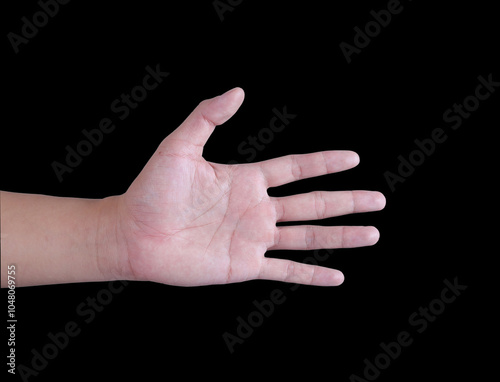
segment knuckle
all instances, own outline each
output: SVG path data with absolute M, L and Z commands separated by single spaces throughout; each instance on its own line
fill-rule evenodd
M 307 226 L 306 225 L 304 241 L 305 239 L 305 249 L 307 250 L 314 249 L 316 240 L 316 232 L 313 226 Z
M 203 100 L 200 102 L 199 102 L 198 106 L 200 107 L 204 107 L 208 105 L 209 104 L 211 100 L 209 99 L 205 99 Z
M 288 262 L 286 270 L 284 277 L 284 281 L 287 282 L 292 282 L 295 276 L 295 263 L 293 262 Z
M 270 199 L 274 202 L 275 218 L 276 221 L 280 221 L 286 217 L 285 212 L 285 203 L 281 200 L 278 198 L 275 199 L 273 198 Z
M 289 262 L 286 271 L 284 279 L 285 282 L 303 284 L 309 285 L 313 283 L 315 276 L 316 271 L 315 267 L 303 264 L 293 262 Z
M 323 219 L 327 217 L 326 214 L 326 203 L 325 196 L 324 192 L 319 191 L 315 191 L 313 195 L 314 195 L 314 201 L 315 209 L 318 219 Z
M 346 227 L 342 226 L 341 228 L 340 237 L 340 248 L 345 248 L 346 246 Z
M 351 204 L 350 208 L 352 213 L 353 213 L 357 212 L 356 201 L 356 197 L 357 195 L 355 191 L 350 191 L 350 204 Z
M 281 233 L 280 229 L 276 229 L 275 231 L 274 238 L 274 242 L 273 247 L 278 247 L 280 243 L 281 239 Z
M 308 267 L 310 270 L 308 277 L 308 284 L 314 284 L 315 277 L 316 275 L 317 267 L 313 267 Z
M 302 168 L 298 160 L 298 158 L 296 155 L 292 155 L 291 157 L 290 155 L 291 161 L 291 172 L 295 180 L 296 179 L 301 179 L 302 175 Z

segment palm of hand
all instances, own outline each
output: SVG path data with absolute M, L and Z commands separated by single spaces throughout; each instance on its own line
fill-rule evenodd
M 259 278 L 319 285 L 339 285 L 344 278 L 341 272 L 331 269 L 264 257 L 268 249 L 305 249 L 369 245 L 378 240 L 378 232 L 360 227 L 343 228 L 306 226 L 292 228 L 276 227 L 276 221 L 307 220 L 309 214 L 293 210 L 298 206 L 314 207 L 315 218 L 334 216 L 344 213 L 375 210 L 383 207 L 378 194 L 330 193 L 327 198 L 324 194 L 314 193 L 294 196 L 288 202 L 267 196 L 267 188 L 303 178 L 320 175 L 353 167 L 357 155 L 350 152 L 329 152 L 285 157 L 260 163 L 229 166 L 207 162 L 201 156 L 203 146 L 215 127 L 230 118 L 241 104 L 243 96 L 241 90 L 234 90 L 222 96 L 202 102 L 181 126 L 164 140 L 141 173 L 124 195 L 121 212 L 121 230 L 127 246 L 127 256 L 131 272 L 136 279 L 186 286 L 229 283 Z
M 275 211 L 269 199 L 262 176 L 250 167 L 212 164 L 203 160 L 159 154 L 155 159 L 159 177 L 169 179 L 169 183 L 154 184 L 146 183 L 148 187 L 140 192 L 140 199 L 134 199 L 131 208 L 134 224 L 132 247 L 134 273 L 141 278 L 176 285 L 198 285 L 236 282 L 257 278 L 267 248 L 273 243 L 275 226 Z

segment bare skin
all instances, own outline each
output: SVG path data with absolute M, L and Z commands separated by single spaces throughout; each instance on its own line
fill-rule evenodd
M 125 194 L 98 200 L 55 197 L 1 192 L 2 274 L 2 287 L 6 286 L 7 264 L 17 264 L 18 286 L 122 279 L 151 281 L 172 285 L 191 286 L 232 283 L 255 279 L 263 279 L 323 286 L 336 286 L 343 282 L 345 276 L 338 270 L 267 257 L 265 252 L 277 249 L 305 250 L 325 248 L 348 248 L 372 245 L 378 241 L 379 234 L 375 227 L 330 227 L 311 225 L 277 227 L 275 222 L 313 220 L 353 213 L 381 210 L 385 205 L 385 198 L 380 192 L 360 191 L 330 192 L 321 191 L 278 198 L 268 196 L 267 189 L 298 180 L 347 170 L 359 164 L 359 155 L 350 151 L 328 151 L 302 155 L 292 155 L 252 164 L 226 165 L 207 162 L 202 156 L 203 148 L 216 126 L 225 122 L 236 112 L 243 101 L 244 92 L 238 87 L 220 96 L 201 102 L 185 121 L 163 141 Z

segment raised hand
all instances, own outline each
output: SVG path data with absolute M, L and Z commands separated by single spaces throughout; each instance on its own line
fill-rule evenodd
M 173 285 L 189 286 L 231 283 L 255 279 L 264 279 L 315 285 L 332 286 L 341 284 L 344 278 L 341 272 L 333 269 L 266 257 L 266 251 L 279 249 L 306 250 L 325 248 L 345 248 L 372 245 L 378 241 L 379 233 L 374 227 L 329 227 L 310 225 L 277 227 L 275 222 L 313 220 L 353 213 L 381 210 L 385 204 L 385 197 L 379 192 L 359 191 L 331 192 L 319 191 L 303 194 L 277 198 L 268 196 L 267 189 L 298 180 L 350 169 L 359 163 L 359 155 L 350 151 L 328 151 L 302 155 L 291 155 L 258 163 L 230 165 L 207 162 L 202 156 L 203 148 L 216 126 L 223 124 L 238 110 L 245 96 L 241 88 L 235 88 L 220 96 L 201 102 L 183 123 L 165 139 L 125 194 L 119 196 L 116 227 L 117 237 L 123 244 L 121 264 L 126 264 L 126 277 L 138 280 L 147 280 Z

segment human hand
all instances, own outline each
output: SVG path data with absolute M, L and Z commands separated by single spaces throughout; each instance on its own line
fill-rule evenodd
M 341 272 L 333 269 L 266 257 L 266 251 L 279 249 L 308 250 L 323 248 L 348 248 L 372 245 L 378 241 L 379 233 L 374 227 L 329 227 L 308 225 L 276 227 L 276 222 L 313 220 L 353 213 L 381 210 L 385 204 L 385 197 L 379 192 L 359 191 L 331 192 L 321 191 L 279 198 L 269 196 L 266 189 L 298 180 L 350 169 L 359 163 L 359 155 L 350 151 L 328 151 L 302 155 L 292 155 L 252 164 L 227 165 L 208 162 L 202 157 L 203 148 L 216 126 L 224 123 L 235 113 L 243 102 L 244 94 L 238 87 L 220 96 L 201 102 L 183 123 L 162 142 L 142 171 L 125 193 L 117 198 L 117 239 L 122 249 L 120 263 L 125 265 L 120 271 L 122 277 L 182 286 L 234 283 L 255 279 L 264 279 L 324 286 L 340 285 L 345 278 Z

